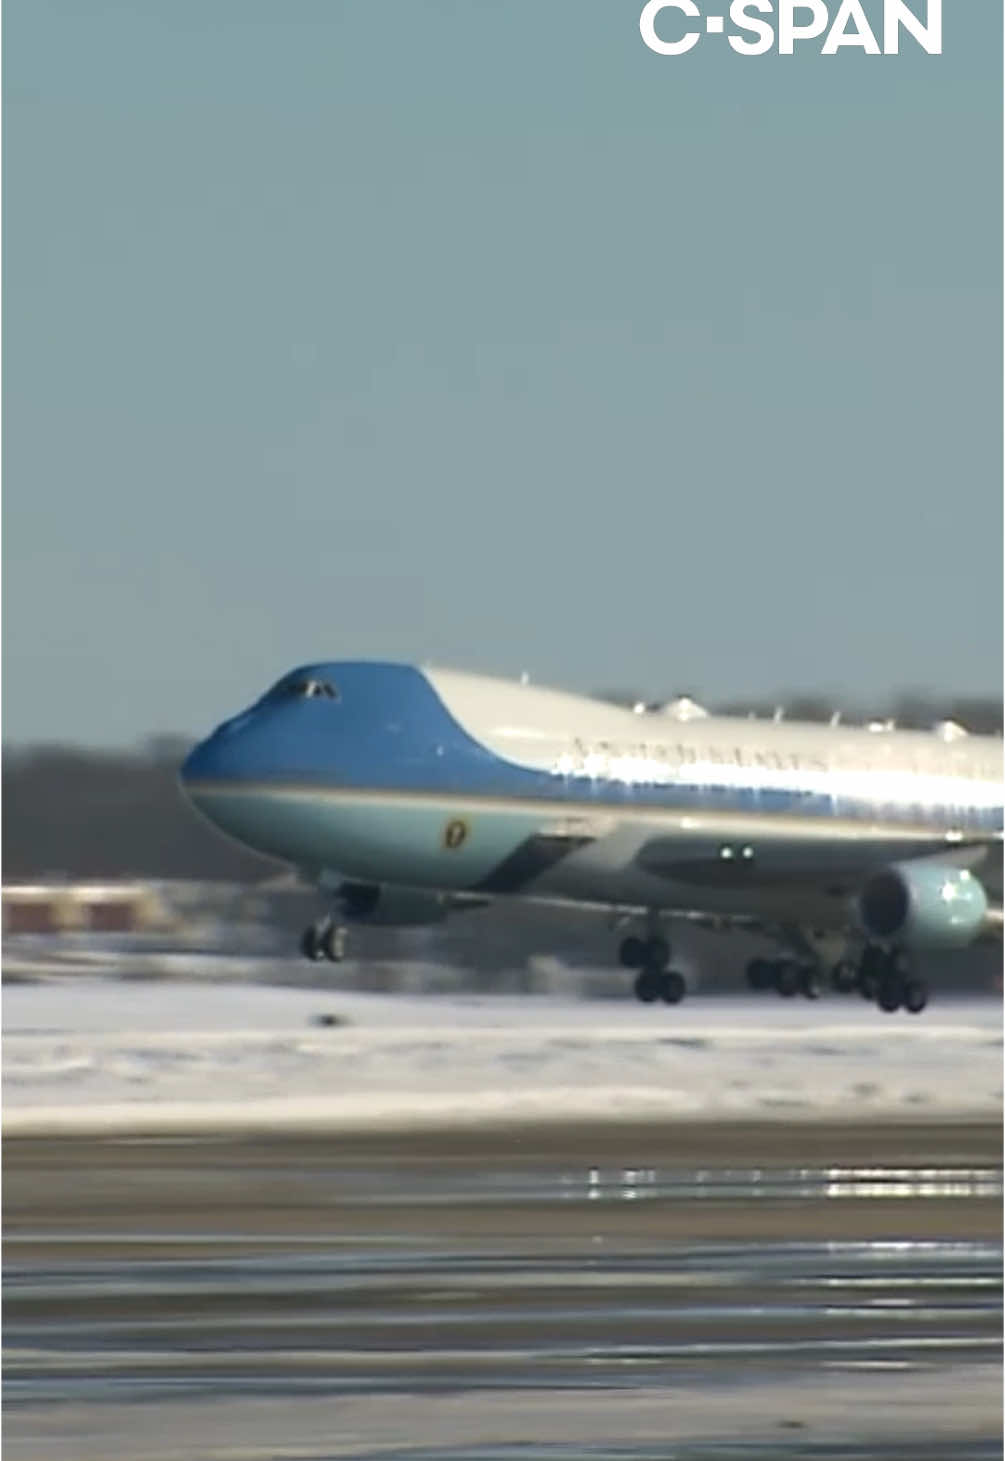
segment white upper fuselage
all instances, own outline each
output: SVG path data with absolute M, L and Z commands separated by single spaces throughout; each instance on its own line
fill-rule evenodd
M 938 733 L 700 715 L 690 719 L 662 710 L 632 710 L 560 691 L 452 671 L 430 670 L 425 673 L 449 712 L 480 742 L 503 760 L 564 777 L 628 787 L 685 786 L 825 795 L 836 804 L 858 800 L 889 811 L 899 821 L 908 810 L 924 816 L 934 810 L 941 824 L 958 809 L 969 821 L 973 813 L 1002 812 L 1002 744 L 996 738 Z

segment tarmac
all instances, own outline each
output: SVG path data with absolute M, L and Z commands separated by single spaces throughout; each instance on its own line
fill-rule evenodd
M 617 1458 L 999 1456 L 1001 1444 L 1001 1127 L 988 1122 L 748 1122 L 518 1126 L 493 1130 L 314 1137 L 8 1138 L 5 1144 L 5 1441 L 12 1457 L 51 1461 L 265 1460 L 332 1456 Z

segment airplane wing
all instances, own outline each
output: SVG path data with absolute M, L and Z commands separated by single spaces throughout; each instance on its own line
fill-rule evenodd
M 701 894 L 735 895 L 739 906 L 790 910 L 795 924 L 810 907 L 849 906 L 854 898 L 860 900 L 859 914 L 867 931 L 879 938 L 897 933 L 960 946 L 977 939 L 1002 937 L 1001 860 L 993 855 L 998 839 L 981 837 L 947 840 L 946 836 L 854 840 L 781 837 L 759 844 L 703 838 L 682 842 L 676 837 L 651 837 L 637 850 L 634 861 L 646 873 L 674 884 L 676 897 L 690 886 L 699 901 Z

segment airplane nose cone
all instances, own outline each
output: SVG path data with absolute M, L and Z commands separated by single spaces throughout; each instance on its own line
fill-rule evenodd
M 196 744 L 185 758 L 178 770 L 178 780 L 183 789 L 188 792 L 193 783 L 203 778 L 204 771 L 206 742 L 202 741 Z
M 262 724 L 260 716 L 244 715 L 227 722 L 193 747 L 178 769 L 178 780 L 181 792 L 196 811 L 218 830 L 233 839 L 267 853 L 272 851 L 271 823 L 272 819 L 268 798 L 262 798 L 262 783 L 274 780 L 281 765 L 281 737 L 278 743 L 274 728 Z
M 183 793 L 192 805 L 202 812 L 206 813 L 206 804 L 199 791 L 208 784 L 225 779 L 220 773 L 220 760 L 218 750 L 213 744 L 213 736 L 196 744 L 182 763 L 178 771 L 178 783 Z
M 189 796 L 200 783 L 228 781 L 240 774 L 241 768 L 243 739 L 233 733 L 239 728 L 236 722 L 227 722 L 194 746 L 178 770 L 179 781 Z
M 235 813 L 234 795 L 241 792 L 248 784 L 257 765 L 253 756 L 255 736 L 247 734 L 234 734 L 229 722 L 194 746 L 182 763 L 177 773 L 180 790 L 191 806 L 217 829 L 240 838 L 240 829 L 233 826 Z
M 206 738 L 193 747 L 178 770 L 179 782 L 187 797 L 204 811 L 203 792 L 208 797 L 223 790 L 232 791 L 237 788 L 273 778 L 286 763 L 287 746 L 283 735 L 267 720 L 251 712 L 246 712 L 223 723 Z

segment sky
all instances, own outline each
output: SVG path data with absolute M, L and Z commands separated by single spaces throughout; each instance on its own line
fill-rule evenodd
M 635 0 L 9 0 L 3 6 L 4 402 L 3 489 L 3 740 L 128 745 L 154 732 L 202 733 L 301 661 L 360 657 L 426 661 L 588 690 L 624 685 L 653 695 L 685 690 L 710 699 L 821 689 L 860 704 L 909 687 L 998 695 L 1002 681 L 1001 0 L 946 0 L 943 55 L 820 55 L 817 41 L 788 56 L 739 57 L 712 34 L 685 57 L 659 57 L 642 44 Z

